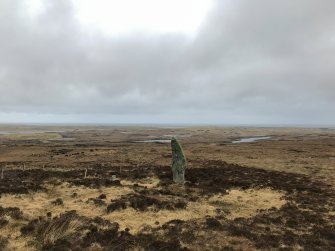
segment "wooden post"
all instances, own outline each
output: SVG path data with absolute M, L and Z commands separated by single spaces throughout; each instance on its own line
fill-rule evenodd
M 87 176 L 87 168 L 85 168 L 85 171 L 84 178 L 88 177 Z

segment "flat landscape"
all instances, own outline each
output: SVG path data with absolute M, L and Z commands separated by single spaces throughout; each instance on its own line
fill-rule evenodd
M 123 126 L 10 126 L 1 125 L 0 130 L 0 165 L 1 169 L 0 192 L 0 250 L 305 250 L 335 250 L 335 128 L 219 127 Z M 170 138 L 177 137 L 183 146 L 187 160 L 186 181 L 184 185 L 174 184 L 172 179 Z

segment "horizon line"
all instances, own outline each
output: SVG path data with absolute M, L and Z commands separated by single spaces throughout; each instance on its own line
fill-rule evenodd
M 307 124 L 283 123 L 267 123 L 263 124 L 251 123 L 138 123 L 134 122 L 120 123 L 110 123 L 78 122 L 74 123 L 64 122 L 56 122 L 58 123 L 52 122 L 51 123 L 45 122 L 13 122 L 9 123 L 9 122 L 4 123 L 0 122 L 0 126 L 16 126 L 14 125 L 22 126 L 138 126 L 151 127 L 149 126 L 156 127 L 166 126 L 181 127 L 194 127 L 198 126 L 219 127 L 227 126 L 225 127 L 279 127 L 283 128 L 287 127 L 310 128 L 323 128 L 327 127 L 335 128 L 335 124 Z

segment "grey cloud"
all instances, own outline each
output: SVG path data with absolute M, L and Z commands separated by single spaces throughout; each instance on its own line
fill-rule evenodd
M 53 116 L 67 122 L 68 115 L 89 122 L 118 122 L 155 122 L 232 123 L 330 123 L 334 124 L 335 89 L 333 69 L 335 65 L 335 19 L 333 13 L 335 5 L 334 1 L 300 0 L 289 1 L 257 0 L 217 1 L 194 38 L 179 34 L 152 35 L 136 33 L 118 37 L 110 37 L 100 33 L 87 32 L 77 21 L 71 1 L 45 1 L 44 13 L 33 19 L 27 15 L 23 2 L 18 0 L 3 0 L 0 4 L 0 89 L 0 117 L 10 113 L 38 115 L 49 120 Z

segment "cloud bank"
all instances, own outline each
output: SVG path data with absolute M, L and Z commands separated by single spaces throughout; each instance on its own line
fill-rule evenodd
M 77 19 L 74 5 L 67 0 L 46 1 L 38 15 L 31 15 L 27 9 L 26 2 L 18 0 L 1 0 L 0 8 L 0 122 L 73 122 L 96 123 L 211 123 L 236 124 L 335 124 L 334 108 L 335 104 L 335 2 L 331 0 L 284 0 L 234 0 L 216 1 L 194 36 L 179 33 L 154 33 L 136 32 L 113 36 L 85 28 Z

